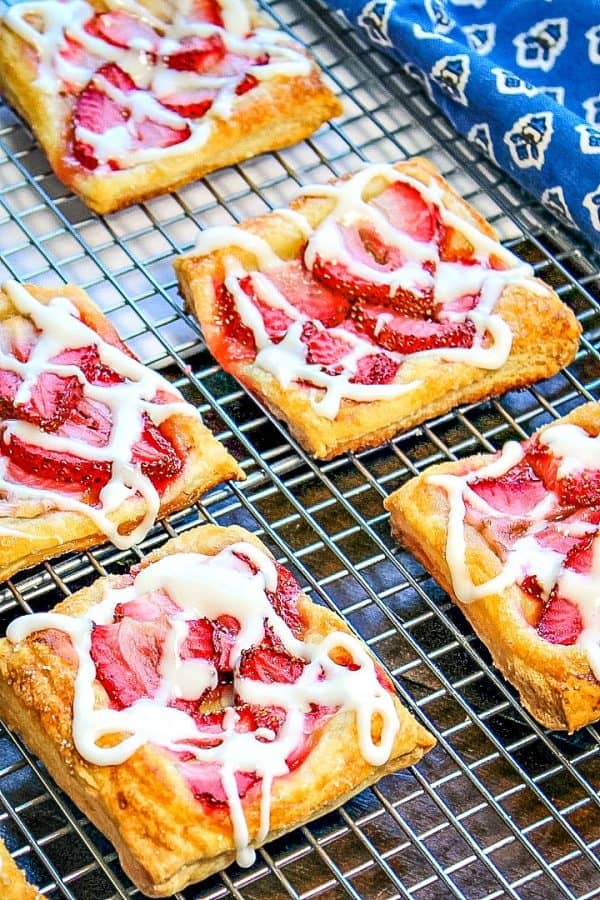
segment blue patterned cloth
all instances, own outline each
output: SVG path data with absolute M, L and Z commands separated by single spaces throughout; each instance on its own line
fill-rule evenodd
M 600 248 L 600 0 L 327 0 L 331 7 L 340 11 L 377 46 L 405 64 L 406 70 L 421 80 L 430 97 L 441 108 L 455 127 L 566 223 L 578 226 L 595 247 Z

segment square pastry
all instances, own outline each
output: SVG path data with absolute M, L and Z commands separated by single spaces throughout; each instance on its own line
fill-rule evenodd
M 308 451 L 321 459 L 378 444 L 461 403 L 477 401 L 554 374 L 575 356 L 581 327 L 550 287 L 532 277 L 532 270 L 498 242 L 489 224 L 455 193 L 426 160 L 417 158 L 397 165 L 375 164 L 332 184 L 306 187 L 289 210 L 279 210 L 238 226 L 209 228 L 200 235 L 196 249 L 174 263 L 183 295 L 200 320 L 208 346 L 220 364 L 266 403 Z
M 316 64 L 297 42 L 262 20 L 253 0 L 188 0 L 184 2 L 96 0 L 34 0 L 9 7 L 0 26 L 0 89 L 32 128 L 58 177 L 95 210 L 104 214 L 171 189 L 218 169 L 264 152 L 296 143 L 341 111 L 341 103 L 324 84 Z
M 25 875 L 15 862 L 4 843 L 0 838 L 0 895 L 3 900 L 45 900 L 44 895 L 42 894 L 28 882 Z
M 245 477 L 235 461 L 204 425 L 196 409 L 162 376 L 140 363 L 122 342 L 114 328 L 82 290 L 75 287 L 46 288 L 7 282 L 0 292 L 0 579 L 4 580 L 20 570 L 64 552 L 85 549 L 107 538 L 123 549 L 142 539 L 158 517 L 189 505 L 211 487 L 228 478 Z
M 573 731 L 600 718 L 600 403 L 583 404 L 562 419 L 545 426 L 524 443 L 508 442 L 498 454 L 477 456 L 431 467 L 386 499 L 394 533 L 448 592 L 490 651 L 498 668 L 517 687 L 523 704 L 545 727 Z
M 12 623 L 0 645 L 0 703 L 5 718 L 43 762 L 57 782 L 115 845 L 124 869 L 144 894 L 164 897 L 237 861 L 250 866 L 255 848 L 331 810 L 384 775 L 417 762 L 436 742 L 400 703 L 390 681 L 366 647 L 336 614 L 309 601 L 287 569 L 278 564 L 255 537 L 238 527 L 222 528 L 207 524 L 170 541 L 123 576 L 103 578 L 60 603 L 52 612 L 20 617 Z

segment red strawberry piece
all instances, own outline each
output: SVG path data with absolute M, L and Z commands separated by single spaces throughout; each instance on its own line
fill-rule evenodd
M 188 624 L 188 633 L 185 640 L 181 645 L 180 654 L 182 659 L 198 659 L 213 660 L 215 653 L 215 649 L 213 637 L 214 631 L 214 627 L 212 622 L 205 618 L 201 618 L 196 620 L 191 620 Z
M 220 35 L 215 34 L 206 37 L 194 36 L 182 39 L 180 48 L 166 57 L 166 63 L 169 68 L 179 71 L 187 71 L 199 73 L 205 73 L 210 71 L 225 57 L 226 49 Z
M 42 372 L 32 389 L 30 399 L 24 404 L 16 406 L 13 414 L 16 418 L 28 421 L 46 431 L 54 431 L 62 424 L 82 397 L 83 391 L 78 379 L 73 376 L 65 378 L 50 372 Z
M 239 664 L 239 676 L 268 683 L 295 683 L 304 671 L 305 661 L 288 653 L 283 644 L 272 631 L 270 627 L 266 624 L 264 638 L 262 642 L 242 652 Z
M 143 119 L 137 126 L 137 138 L 143 148 L 164 148 L 178 144 L 188 139 L 191 133 L 189 126 L 186 124 L 181 128 L 175 128 L 171 126 L 148 119 Z
M 284 710 L 278 707 L 268 707 L 246 704 L 240 704 L 235 708 L 239 718 L 234 730 L 241 733 L 248 732 L 253 732 L 260 728 L 268 729 L 277 734 L 286 717 Z
M 352 383 L 371 385 L 380 385 L 387 384 L 392 382 L 399 368 L 399 364 L 394 361 L 388 356 L 384 354 L 379 353 L 362 357 L 358 361 L 356 374 L 351 380 Z
M 69 492 L 86 494 L 90 502 L 95 502 L 110 476 L 110 463 L 88 460 L 66 453 L 61 453 L 25 443 L 13 435 L 8 444 L 3 444 L 2 451 L 20 471 L 27 474 L 22 480 L 34 486 L 47 487 Z
M 158 51 L 160 40 L 159 36 L 149 24 L 126 12 L 118 10 L 96 14 L 85 24 L 84 28 L 87 33 L 110 44 L 121 48 L 132 49 L 153 54 Z
M 191 17 L 193 21 L 204 22 L 221 26 L 224 24 L 221 11 L 221 7 L 218 0 L 193 0 Z
M 484 478 L 470 482 L 469 487 L 489 505 L 500 512 L 504 512 L 514 516 L 526 516 L 546 495 L 546 490 L 543 483 L 526 461 L 522 461 L 514 466 L 504 475 L 498 478 Z
M 83 397 L 75 408 L 71 410 L 68 417 L 58 428 L 57 433 L 61 436 L 80 441 L 91 446 L 98 447 L 106 446 L 110 438 L 112 427 L 112 415 L 109 407 L 98 401 Z
M 126 93 L 137 89 L 136 84 L 129 74 L 124 71 L 115 63 L 108 63 L 103 66 L 97 71 L 96 76 L 101 76 L 107 80 L 113 86 Z
M 417 189 L 402 182 L 395 182 L 370 201 L 385 213 L 391 224 L 398 230 L 406 233 L 416 240 L 423 242 L 429 242 L 434 238 L 437 228 L 437 216 L 435 212 L 424 199 Z
M 265 329 L 269 337 L 274 343 L 278 343 L 283 339 L 292 323 L 292 319 L 287 316 L 284 311 L 261 300 L 255 289 L 251 274 L 239 281 L 241 289 L 250 297 L 261 313 Z
M 67 34 L 65 34 L 59 53 L 62 58 L 76 67 L 89 70 L 95 70 L 100 60 L 82 45 Z M 75 84 L 71 86 L 67 81 L 66 84 L 67 89 L 72 88 L 72 93 L 77 93 L 79 87 Z
M 141 465 L 141 470 L 151 481 L 159 492 L 165 487 L 166 483 L 180 472 L 183 464 L 174 447 L 170 442 L 151 421 L 148 416 L 144 413 L 144 426 L 141 437 L 133 449 L 132 461 Z
M 102 362 L 96 344 L 85 347 L 67 349 L 51 360 L 51 362 L 63 365 L 74 365 L 80 369 L 91 384 L 115 384 L 124 382 L 124 378 Z
M 269 270 L 268 277 L 286 299 L 302 313 L 311 319 L 317 320 L 327 327 L 338 325 L 348 317 L 350 310 L 350 300 L 341 293 L 317 281 L 300 260 L 291 260 L 284 265 Z
M 301 591 L 299 584 L 289 570 L 277 562 L 276 565 L 278 579 L 275 593 L 267 592 L 267 596 L 277 615 L 281 617 L 296 637 L 301 637 L 304 632 L 304 625 L 298 609 L 298 601 Z
M 376 307 L 363 304 L 356 304 L 352 313 L 355 324 L 375 342 L 386 349 L 407 355 L 416 352 L 446 348 L 468 348 L 472 346 L 476 328 L 470 320 L 457 323 L 445 321 L 439 322 L 393 315 L 384 307 Z
M 594 545 L 596 538 L 596 533 L 587 535 L 580 539 L 577 544 L 570 549 L 565 559 L 564 567 L 581 574 L 587 574 L 591 572 L 593 567 L 594 553 Z
M 580 613 L 577 607 L 567 599 L 557 594 L 556 587 L 552 592 L 543 612 L 538 625 L 538 634 L 545 640 L 553 644 L 570 645 L 574 644 L 582 630 L 583 625 Z
M 559 470 L 563 460 L 559 457 L 554 456 L 550 448 L 540 441 L 533 438 L 526 453 L 531 465 L 543 480 L 548 490 L 557 493 L 559 499 L 563 505 L 584 507 L 600 505 L 600 469 L 582 469 L 578 471 L 571 471 L 564 475 L 560 474 Z
M 340 337 L 332 334 L 327 330 L 319 330 L 313 323 L 309 322 L 304 325 L 300 339 L 307 345 L 306 361 L 310 364 L 315 364 L 323 366 L 332 366 L 351 351 L 351 345 Z
M 167 620 L 138 622 L 128 617 L 119 622 L 107 625 L 95 625 L 92 632 L 91 656 L 96 668 L 96 677 L 108 694 L 113 708 L 122 709 L 131 705 L 141 698 L 154 696 L 159 686 L 160 676 L 158 671 L 168 627 Z
M 74 118 L 75 124 L 85 128 L 97 134 L 103 134 L 107 129 L 121 125 L 125 122 L 129 115 L 116 101 L 110 98 L 91 82 L 90 82 L 78 96 L 75 103 Z M 93 170 L 99 165 L 92 146 L 86 142 L 75 139 L 73 150 L 74 156 L 86 169 Z
M 232 361 L 248 361 L 255 358 L 257 350 L 252 330 L 242 323 L 232 296 L 223 283 L 215 287 L 216 294 L 215 313 L 215 325 L 218 330 L 218 336 L 215 341 L 215 354 L 218 360 L 224 359 Z
M 535 574 L 529 574 L 520 582 L 519 587 L 533 598 L 537 600 L 542 600 L 543 598 L 544 591 Z
M 163 591 L 154 591 L 149 594 L 145 594 L 123 604 L 119 603 L 115 608 L 114 619 L 116 623 L 126 617 L 133 619 L 139 622 L 156 621 L 165 616 L 173 615 L 180 612 L 180 608 L 176 605 L 167 593 Z
M 232 654 L 237 636 L 240 630 L 240 623 L 233 616 L 225 615 L 221 615 L 214 623 L 213 641 L 216 655 L 215 663 L 218 671 L 221 673 L 231 672 L 233 669 L 233 663 Z
M 228 800 L 222 785 L 221 776 L 221 767 L 216 763 L 207 763 L 194 760 L 178 763 L 178 768 L 185 779 L 196 800 L 201 802 L 210 807 L 224 807 L 228 805 Z M 258 776 L 251 772 L 236 772 L 235 777 L 238 796 L 243 799 L 248 792 L 259 780 Z
M 166 107 L 172 110 L 182 117 L 191 119 L 200 118 L 211 108 L 217 91 L 207 89 L 179 94 L 175 94 L 162 98 L 160 102 Z
M 235 89 L 235 94 L 239 96 L 244 94 L 256 87 L 259 83 L 258 79 L 254 75 L 247 73 L 241 82 L 239 82 Z

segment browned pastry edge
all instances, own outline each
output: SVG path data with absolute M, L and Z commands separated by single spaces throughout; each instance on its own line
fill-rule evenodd
M 36 51 L 5 24 L 0 22 L 0 89 L 9 102 L 30 125 L 58 177 L 85 201 L 93 211 L 105 214 L 177 188 L 208 173 L 266 152 L 293 145 L 311 134 L 324 122 L 343 113 L 340 101 L 323 82 L 319 68 L 313 63 L 309 76 L 277 77 L 261 83 L 236 99 L 230 120 L 215 119 L 211 135 L 201 149 L 170 151 L 164 158 L 118 171 L 87 172 L 73 159 L 70 163 L 66 155 L 73 99 L 65 94 L 50 95 L 33 85 L 37 68 Z M 104 9 L 102 2 L 91 2 L 92 7 Z
M 427 476 L 438 473 L 465 473 L 482 467 L 491 460 L 491 455 L 479 455 L 457 462 L 433 466 L 405 484 L 385 500 L 385 507 L 390 512 L 393 532 L 398 539 L 428 570 L 461 610 L 492 655 L 495 664 L 519 692 L 521 701 L 536 719 L 547 727 L 571 732 L 600 718 L 600 684 L 591 671 L 585 651 L 575 646 L 552 644 L 544 640 L 526 620 L 521 609 L 525 596 L 517 585 L 469 603 L 461 603 L 454 594 L 446 554 L 447 524 L 449 506 L 444 489 L 427 483 Z M 495 576 L 501 569 L 501 561 L 479 532 L 467 524 L 465 531 L 467 546 L 467 563 L 474 584 L 480 584 Z M 595 436 L 600 432 L 600 403 L 588 403 L 574 410 L 560 421 L 579 425 Z
M 285 421 L 292 433 L 309 452 L 318 458 L 329 459 L 346 451 L 378 446 L 398 433 L 448 411 L 459 404 L 475 402 L 553 375 L 572 360 L 576 354 L 581 328 L 574 315 L 550 287 L 537 280 L 528 283 L 534 290 L 515 283 L 506 286 L 495 308 L 513 331 L 513 344 L 508 360 L 500 369 L 488 370 L 464 363 L 428 358 L 407 358 L 396 377 L 397 384 L 420 379 L 418 387 L 396 398 L 359 403 L 343 399 L 337 416 L 333 421 L 317 414 L 310 403 L 310 389 L 299 386 L 283 388 L 274 376 L 251 363 L 227 360 L 218 355 L 219 326 L 215 321 L 215 284 L 223 281 L 223 259 L 226 254 L 237 256 L 249 269 L 256 268 L 256 261 L 252 255 L 240 249 L 230 247 L 206 256 L 185 255 L 176 259 L 174 264 L 183 296 L 200 321 L 208 347 L 222 365 L 260 398 L 276 416 Z M 240 227 L 265 239 L 284 260 L 295 258 L 300 253 L 306 239 L 298 227 L 275 212 L 243 223 Z M 455 193 L 427 160 L 418 157 L 396 164 L 397 169 L 425 183 L 433 179 L 440 185 L 446 206 L 489 236 L 495 236 L 493 230 L 474 209 Z M 306 196 L 293 202 L 291 208 L 302 213 L 314 229 L 333 208 L 333 199 Z M 375 196 L 385 183 L 375 180 L 365 195 Z M 455 245 L 461 238 L 454 236 Z
M 52 510 L 33 516 L 1 516 L 0 521 L 3 528 L 17 530 L 23 534 L 14 536 L 3 532 L 0 544 L 0 580 L 8 579 L 17 572 L 62 553 L 82 550 L 108 540 L 95 523 L 82 513 L 65 510 Z M 163 429 L 184 459 L 183 471 L 165 488 L 158 516 L 163 517 L 192 503 L 213 486 L 228 479 L 244 479 L 245 475 L 224 447 L 198 419 L 176 413 L 163 424 Z M 90 326 L 108 341 L 118 336 L 113 326 L 80 288 L 70 285 L 57 288 L 47 288 L 25 284 L 25 288 L 38 300 L 46 302 L 57 296 L 66 296 L 83 313 Z M 112 514 L 112 521 L 120 523 L 122 532 L 130 532 L 143 517 L 145 509 L 143 498 L 131 498 Z M 0 290 L 0 320 L 15 311 L 6 294 Z
M 44 900 L 44 895 L 42 894 L 27 881 L 25 874 L 18 866 L 3 842 L 0 838 L 0 895 L 3 900 Z
M 120 766 L 98 767 L 83 760 L 72 745 L 71 714 L 75 668 L 51 650 L 51 642 L 34 636 L 17 645 L 0 640 L 0 705 L 4 719 L 42 760 L 59 785 L 114 844 L 126 873 L 148 896 L 166 896 L 225 867 L 235 858 L 231 825 L 227 809 L 214 808 L 209 812 L 198 802 L 165 753 L 146 745 Z M 318 742 L 303 763 L 285 777 L 273 782 L 270 840 L 334 808 L 382 776 L 417 762 L 435 743 L 433 738 L 394 697 L 400 725 L 389 762 L 374 768 L 360 754 L 354 713 L 338 713 L 319 730 Z M 175 552 L 201 552 L 213 555 L 232 543 L 245 540 L 265 549 L 258 539 L 239 527 L 222 528 L 205 524 L 170 541 L 142 561 L 142 567 Z M 299 608 L 307 629 L 304 639 L 316 642 L 333 630 L 350 630 L 338 616 L 301 595 Z M 66 599 L 54 609 L 66 614 L 79 614 L 101 598 L 105 587 L 123 585 L 124 577 L 103 578 Z M 259 801 L 256 796 L 244 804 L 251 837 L 256 834 L 259 823 Z M 98 685 L 98 702 L 107 703 L 103 689 Z M 377 739 L 380 723 L 374 722 L 373 737 Z

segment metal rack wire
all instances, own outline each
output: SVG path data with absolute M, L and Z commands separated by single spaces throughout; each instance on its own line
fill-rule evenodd
M 121 571 L 147 550 L 199 522 L 238 523 L 259 534 L 317 599 L 341 611 L 387 666 L 407 704 L 435 731 L 439 746 L 416 768 L 387 778 L 337 811 L 263 848 L 251 870 L 234 867 L 177 896 L 189 900 L 228 898 L 337 898 L 456 897 L 588 898 L 600 895 L 599 733 L 592 726 L 569 738 L 542 730 L 522 708 L 459 613 L 412 557 L 393 544 L 381 501 L 385 495 L 430 463 L 496 447 L 509 438 L 518 438 L 600 392 L 600 261 L 574 233 L 568 232 L 460 138 L 401 67 L 372 49 L 317 0 L 274 0 L 268 12 L 309 46 L 344 99 L 345 115 L 301 145 L 218 172 L 177 192 L 100 220 L 59 184 L 27 128 L 4 106 L 0 106 L 0 248 L 3 252 L 0 274 L 50 285 L 72 280 L 84 286 L 143 360 L 161 368 L 200 409 L 206 422 L 242 463 L 249 480 L 215 489 L 199 504 L 156 526 L 138 551 L 121 552 L 108 545 L 24 572 L 0 589 L 1 625 L 25 610 L 44 610 L 101 574 Z M 577 314 L 585 330 L 579 354 L 567 371 L 531 389 L 456 410 L 377 449 L 319 465 L 310 459 L 263 408 L 217 367 L 203 344 L 197 325 L 182 309 L 171 264 L 173 256 L 193 245 L 199 226 L 235 221 L 286 203 L 301 183 L 323 181 L 352 169 L 364 159 L 390 161 L 419 152 L 434 161 L 448 180 L 492 221 L 504 241 L 530 261 Z M 113 848 L 79 813 L 22 745 L 0 726 L 0 832 L 20 865 L 49 897 L 88 900 L 140 896 L 120 869 Z

